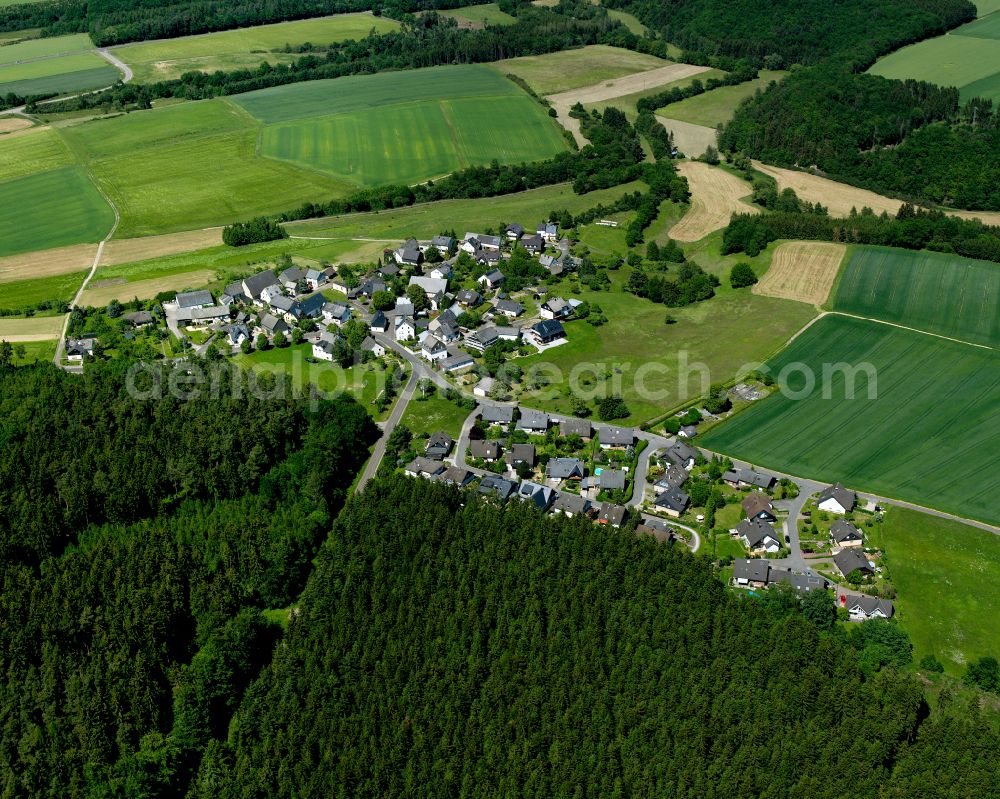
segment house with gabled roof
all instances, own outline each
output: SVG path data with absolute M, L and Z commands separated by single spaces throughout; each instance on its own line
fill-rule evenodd
M 386 351 L 384 347 L 373 338 L 370 336 L 366 336 L 361 345 L 360 349 L 364 352 L 370 352 L 375 357 L 382 357 Z
M 502 447 L 498 441 L 486 439 L 476 439 L 469 442 L 469 455 L 473 458 L 480 459 L 488 463 L 493 463 L 501 459 L 502 453 Z
M 492 269 L 478 278 L 478 282 L 484 289 L 492 291 L 497 289 L 505 282 L 505 277 L 499 269 Z
M 96 337 L 85 337 L 77 339 L 69 338 L 65 339 L 64 350 L 65 356 L 68 360 L 82 362 L 85 357 L 93 357 L 96 349 L 97 341 Z
M 733 470 L 728 471 L 723 474 L 723 481 L 735 488 L 759 488 L 765 490 L 772 490 L 778 480 L 772 475 L 767 474 L 744 468 L 738 468 Z
M 517 422 L 516 429 L 523 431 L 529 434 L 542 435 L 547 432 L 549 424 L 549 416 L 544 412 L 526 408 L 520 408 L 520 417 Z
M 511 445 L 506 454 L 504 459 L 510 468 L 515 468 L 518 464 L 523 463 L 531 467 L 535 466 L 536 458 L 536 453 L 534 444 L 518 444 L 516 443 Z
M 557 496 L 552 506 L 552 513 L 557 514 L 564 515 L 570 518 L 578 516 L 588 515 L 591 506 L 589 500 L 579 495 L 568 492 L 560 492 Z
M 747 495 L 741 503 L 743 509 L 746 514 L 747 518 L 753 520 L 758 519 L 773 522 L 777 519 L 774 507 L 770 498 L 762 492 L 758 491 L 754 491 Z
M 541 236 L 537 234 L 529 236 L 525 236 L 520 239 L 519 244 L 527 250 L 531 255 L 538 255 L 544 251 L 544 242 Z
M 856 493 L 838 483 L 828 487 L 820 492 L 817 498 L 817 507 L 821 510 L 843 515 L 852 511 L 856 505 Z
M 246 278 L 242 282 L 243 293 L 252 300 L 256 300 L 260 299 L 262 291 L 271 286 L 275 286 L 279 285 L 278 279 L 273 270 L 268 269 Z
M 830 534 L 832 543 L 836 546 L 843 547 L 861 547 L 863 544 L 863 534 L 861 530 L 849 522 L 844 519 L 837 519 L 831 524 Z
M 468 353 L 454 346 L 448 346 L 448 356 L 443 360 L 439 362 L 442 370 L 449 373 L 456 373 L 473 367 L 475 363 L 473 357 Z
M 554 343 L 554 342 L 566 339 L 566 333 L 564 328 L 561 323 L 555 320 L 548 320 L 544 319 L 529 327 L 526 334 L 535 346 L 540 347 Z
M 744 519 L 737 526 L 734 531 L 742 541 L 745 547 L 752 552 L 760 552 L 777 553 L 781 548 L 782 544 L 780 536 L 769 523 L 761 519 Z
M 446 467 L 441 461 L 431 459 L 423 456 L 419 456 L 409 463 L 404 469 L 406 475 L 413 477 L 433 478 L 443 473 Z
M 600 427 L 598 433 L 598 441 L 602 449 L 614 449 L 623 450 L 634 445 L 636 440 L 635 432 L 633 428 L 627 428 L 614 426 Z
M 494 314 L 500 314 L 509 318 L 516 318 L 524 313 L 524 307 L 520 302 L 504 299 L 495 301 L 493 307 Z
M 178 293 L 175 298 L 175 303 L 179 309 L 187 309 L 204 308 L 214 305 L 214 301 L 211 292 L 204 290 L 193 291 Z
M 560 297 L 554 297 L 545 301 L 539 308 L 539 316 L 544 320 L 559 320 L 564 319 L 572 313 L 572 307 L 567 301 Z
M 310 291 L 317 291 L 327 280 L 326 274 L 322 271 L 312 268 L 310 268 L 305 271 L 304 279 Z
M 298 302 L 298 311 L 300 318 L 312 319 L 316 319 L 322 316 L 324 308 L 328 304 L 325 297 L 319 293 L 306 297 Z
M 493 474 L 487 474 L 480 480 L 479 493 L 482 494 L 503 504 L 517 491 L 517 484 L 499 475 Z
M 558 240 L 558 227 L 556 223 L 552 222 L 541 222 L 536 228 L 536 234 L 548 242 L 554 242 Z
M 394 251 L 393 256 L 397 264 L 407 266 L 417 266 L 422 260 L 422 253 L 418 244 L 414 238 L 409 238 L 401 246 Z
M 468 346 L 480 352 L 484 351 L 489 347 L 497 343 L 499 339 L 496 328 L 491 326 L 486 326 L 473 331 L 467 336 L 466 341 Z
M 894 606 L 890 600 L 864 595 L 855 595 L 848 594 L 840 596 L 840 605 L 848 610 L 850 621 L 865 621 L 875 619 L 890 619 L 894 613 Z
M 539 510 L 543 512 L 547 511 L 555 501 L 556 493 L 552 488 L 536 483 L 529 481 L 524 481 L 519 486 L 516 496 L 519 500 L 533 505 Z
M 462 289 L 455 294 L 455 299 L 461 306 L 469 308 L 475 307 L 482 303 L 482 297 L 477 291 L 470 289 Z
M 770 574 L 770 562 L 762 559 L 755 559 L 735 558 L 733 562 L 733 581 L 735 585 L 742 587 L 751 587 L 762 588 L 768 585 Z
M 513 420 L 514 411 L 513 407 L 505 405 L 484 405 L 482 409 L 481 416 L 483 422 L 490 426 L 505 426 L 510 424 Z
M 664 455 L 664 459 L 688 471 L 692 469 L 697 461 L 699 455 L 698 451 L 689 445 L 681 441 L 677 441 L 667 449 Z
M 250 332 L 246 325 L 241 323 L 230 325 L 227 331 L 227 339 L 229 344 L 234 347 L 238 347 L 242 346 L 243 342 L 251 340 Z
M 857 548 L 844 548 L 832 557 L 837 568 L 845 578 L 854 571 L 858 571 L 865 575 L 874 575 L 874 568 L 861 551 Z
M 453 237 L 446 235 L 438 235 L 431 238 L 430 245 L 443 254 L 450 254 L 455 251 L 456 241 Z
M 604 502 L 600 507 L 597 519 L 598 524 L 606 524 L 616 528 L 621 527 L 625 522 L 628 514 L 628 510 L 625 506 L 617 505 L 612 503 Z
M 286 336 L 290 332 L 290 328 L 284 320 L 268 313 L 262 315 L 260 322 L 260 327 L 263 332 L 268 338 L 272 338 L 279 332 Z
M 394 317 L 394 337 L 396 341 L 408 341 L 416 338 L 416 328 L 412 318 L 403 316 Z
M 335 333 L 324 331 L 319 334 L 317 339 L 312 345 L 312 356 L 318 360 L 333 361 L 339 345 L 343 340 L 339 333 Z
M 389 328 L 389 320 L 385 318 L 385 314 L 381 311 L 376 311 L 372 316 L 371 326 L 370 324 L 372 333 L 385 333 Z
M 322 307 L 321 311 L 324 322 L 328 324 L 335 324 L 342 327 L 352 316 L 350 307 L 344 303 L 330 302 L 326 302 Z M 376 329 L 377 318 L 373 317 L 372 322 L 372 329 L 376 332 L 384 332 L 384 326 L 385 318 L 383 313 L 382 318 L 383 325 L 381 330 Z M 376 317 L 382 313 L 377 311 Z
M 584 478 L 586 473 L 586 469 L 585 465 L 581 460 L 571 457 L 556 457 L 549 460 L 546 465 L 546 477 L 550 480 L 556 481 L 571 480 L 580 480 Z
M 689 479 L 688 471 L 670 462 L 665 469 L 664 474 L 659 477 L 654 483 L 654 487 L 661 490 L 680 487 Z
M 657 494 L 653 502 L 653 506 L 656 510 L 674 518 L 677 518 L 684 513 L 690 503 L 690 499 L 689 495 L 678 487 L 670 487 L 665 490 Z
M 440 431 L 429 436 L 425 449 L 425 453 L 426 457 L 436 460 L 441 460 L 449 454 L 454 445 L 454 441 L 446 432 Z
M 525 231 L 524 227 L 518 223 L 510 223 L 505 228 L 505 233 L 508 239 L 512 241 L 517 241 L 524 235 Z
M 589 421 L 581 419 L 568 418 L 560 420 L 559 427 L 559 432 L 560 436 L 565 437 L 575 435 L 584 441 L 588 441 L 591 439 L 593 430 L 592 425 Z
M 422 344 L 420 354 L 426 360 L 432 363 L 442 360 L 448 357 L 448 353 L 447 346 L 433 335 L 427 335 Z

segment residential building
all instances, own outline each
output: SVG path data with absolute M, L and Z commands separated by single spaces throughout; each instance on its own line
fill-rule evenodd
M 539 307 L 539 316 L 544 320 L 560 320 L 569 316 L 572 312 L 572 307 L 563 298 L 555 297 L 547 300 Z
M 289 292 L 296 293 L 300 282 L 304 282 L 305 278 L 305 271 L 298 267 L 291 267 L 282 271 L 278 276 L 279 283 Z
M 326 274 L 322 271 L 311 268 L 306 270 L 304 280 L 310 291 L 317 291 L 322 285 L 326 283 L 327 278 Z
M 380 310 L 375 312 L 371 319 L 370 328 L 372 332 L 382 334 L 386 333 L 388 329 L 388 322 L 384 312 Z
M 688 480 L 689 476 L 688 472 L 676 464 L 670 463 L 666 467 L 663 475 L 654 483 L 654 487 L 661 490 L 680 487 Z
M 520 416 L 517 422 L 516 429 L 523 431 L 529 434 L 544 435 L 547 431 L 549 423 L 549 418 L 547 414 L 543 412 L 531 409 L 520 408 Z
M 322 312 L 323 321 L 328 324 L 335 324 L 342 327 L 351 317 L 351 310 L 349 306 L 343 303 L 331 303 L 329 302 L 322 306 Z M 384 324 L 385 320 L 384 313 L 381 317 L 382 329 L 376 330 L 376 324 L 379 320 L 375 317 L 382 313 L 378 311 L 372 321 L 372 329 L 376 332 L 385 332 Z
M 525 312 L 522 304 L 518 302 L 510 300 L 497 300 L 494 304 L 493 309 L 494 313 L 503 315 L 509 318 L 516 318 Z
M 448 356 L 444 360 L 440 361 L 440 368 L 446 372 L 453 373 L 468 369 L 474 366 L 474 360 L 472 356 L 466 352 L 451 345 L 448 349 Z
M 517 490 L 517 484 L 498 475 L 492 474 L 488 474 L 483 477 L 480 482 L 479 493 L 486 495 L 498 501 L 502 504 L 506 502 Z
M 454 253 L 456 246 L 456 241 L 453 237 L 444 235 L 440 235 L 432 237 L 430 244 L 440 252 L 443 254 L 450 254 Z
M 365 352 L 370 352 L 377 358 L 385 355 L 386 349 L 369 335 L 362 341 L 361 350 Z
M 278 285 L 278 280 L 273 271 L 269 269 L 256 274 L 243 280 L 242 285 L 244 295 L 253 300 L 260 299 L 262 291 L 269 287 Z
M 541 347 L 566 338 L 565 330 L 560 322 L 553 320 L 543 320 L 529 327 L 527 334 L 531 341 L 537 346 Z
M 626 521 L 628 511 L 626 507 L 606 502 L 601 504 L 597 520 L 598 524 L 607 524 L 618 529 Z
M 817 507 L 821 510 L 843 515 L 852 511 L 856 505 L 856 493 L 844 487 L 839 483 L 828 487 L 819 493 L 817 500 Z
M 854 571 L 858 571 L 865 575 L 874 575 L 874 568 L 861 551 L 857 548 L 842 548 L 838 553 L 833 556 L 834 563 L 838 569 L 845 578 Z
M 446 467 L 441 461 L 437 461 L 423 456 L 419 456 L 412 461 L 405 467 L 404 471 L 408 476 L 415 477 L 433 478 L 443 473 Z
M 271 314 L 266 313 L 261 317 L 260 328 L 268 338 L 272 338 L 279 332 L 285 335 L 289 335 L 290 329 L 286 322 L 282 319 L 278 318 Z
M 318 340 L 312 344 L 312 356 L 318 360 L 333 361 L 337 352 L 338 344 L 342 339 L 338 333 L 324 331 L 319 334 Z
M 522 237 L 519 242 L 521 246 L 525 248 L 531 255 L 538 255 L 544 251 L 544 243 L 542 237 L 536 233 L 535 235 Z
M 396 341 L 408 341 L 416 338 L 416 330 L 412 318 L 403 316 L 395 317 L 394 328 L 394 337 Z
M 488 326 L 477 329 L 471 333 L 466 337 L 466 342 L 469 347 L 481 352 L 499 341 L 499 337 L 496 328 Z
M 135 328 L 139 328 L 148 326 L 152 324 L 154 320 L 151 312 L 144 310 L 128 313 L 122 316 L 123 321 Z
M 598 432 L 598 441 L 602 449 L 609 449 L 624 450 L 634 445 L 636 438 L 634 429 L 610 426 L 600 428 Z
M 445 432 L 439 431 L 430 436 L 425 447 L 425 453 L 426 457 L 436 460 L 440 460 L 447 456 L 451 451 L 455 441 Z
M 849 522 L 844 519 L 838 519 L 833 522 L 830 531 L 831 539 L 833 544 L 840 547 L 861 547 L 863 544 L 863 534 L 861 530 Z
M 65 341 L 64 353 L 66 358 L 71 361 L 82 362 L 85 357 L 93 357 L 96 347 L 97 339 L 93 337 L 87 337 L 85 338 L 75 339 L 67 338 Z
M 481 418 L 488 426 L 505 426 L 510 424 L 513 420 L 514 410 L 512 406 L 502 405 L 486 405 L 482 407 Z
M 464 468 L 457 466 L 450 466 L 443 471 L 436 479 L 443 484 L 463 487 L 472 481 L 475 476 L 472 472 Z
M 552 506 L 552 512 L 558 514 L 564 515 L 570 518 L 578 516 L 587 515 L 590 508 L 590 504 L 589 500 L 579 495 L 567 492 L 560 492 L 556 498 Z
M 504 326 L 496 326 L 496 332 L 499 339 L 505 341 L 516 342 L 520 340 L 521 334 L 520 330 L 516 327 Z
M 665 452 L 664 459 L 688 471 L 692 469 L 697 461 L 699 455 L 698 451 L 687 444 L 678 440 Z
M 508 239 L 512 241 L 517 241 L 524 235 L 525 231 L 524 227 L 518 223 L 510 223 L 505 228 L 505 233 Z
M 851 621 L 863 621 L 875 619 L 888 619 L 892 617 L 894 612 L 894 606 L 890 600 L 864 595 L 852 595 L 848 594 L 839 596 L 841 606 L 847 608 Z
M 469 289 L 462 289 L 456 293 L 455 300 L 462 306 L 468 308 L 475 307 L 482 303 L 482 297 L 477 291 Z
M 422 260 L 422 253 L 415 239 L 411 238 L 405 241 L 393 254 L 395 260 L 397 264 L 407 266 L 417 266 Z
M 776 553 L 781 549 L 782 543 L 780 536 L 769 523 L 761 519 L 744 519 L 737 526 L 734 531 L 742 541 L 745 547 L 752 552 L 764 551 L 770 553 Z
M 765 490 L 772 490 L 777 481 L 774 476 L 758 472 L 750 469 L 743 468 L 739 468 L 734 470 L 728 471 L 723 474 L 722 480 L 734 488 L 757 488 Z
M 768 560 L 736 558 L 733 562 L 733 579 L 735 586 L 761 588 L 768 586 L 770 573 L 770 564 Z
M 422 344 L 420 354 L 426 360 L 432 363 L 442 360 L 448 357 L 448 353 L 447 346 L 433 335 L 427 335 Z
M 211 292 L 204 290 L 193 291 L 178 293 L 175 298 L 175 303 L 179 309 L 187 309 L 204 308 L 214 305 L 214 301 Z
M 558 240 L 558 225 L 552 222 L 541 222 L 536 229 L 536 234 L 547 242 L 554 242 Z
M 764 492 L 756 491 L 747 495 L 741 503 L 743 509 L 748 519 L 755 520 L 765 520 L 769 522 L 776 522 L 776 515 L 775 510 L 770 498 Z
M 543 512 L 547 511 L 551 506 L 555 500 L 556 493 L 552 488 L 536 483 L 529 481 L 525 481 L 520 484 L 516 495 L 519 500 L 532 504 L 539 510 Z
M 677 487 L 670 487 L 658 494 L 653 501 L 653 506 L 656 510 L 674 518 L 678 518 L 687 508 L 690 502 L 689 495 Z
M 546 465 L 546 477 L 551 480 L 559 481 L 568 480 L 581 480 L 585 476 L 586 470 L 585 464 L 577 458 L 567 457 L 558 457 L 556 458 L 551 458 Z
M 592 425 L 588 420 L 569 418 L 560 421 L 559 426 L 559 432 L 560 436 L 567 437 L 575 435 L 585 441 L 589 441 L 592 436 Z
M 517 464 L 523 463 L 530 467 L 534 467 L 536 460 L 535 448 L 533 444 L 512 444 L 505 456 L 505 462 L 512 468 L 516 468 Z
M 478 283 L 486 289 L 492 291 L 498 289 L 505 282 L 505 276 L 497 269 L 493 269 L 478 278 Z
M 601 491 L 613 491 L 615 490 L 624 491 L 627 483 L 627 474 L 624 470 L 603 468 L 597 476 L 598 486 Z
M 477 439 L 469 441 L 469 453 L 470 457 L 483 460 L 488 463 L 492 463 L 500 460 L 502 453 L 502 449 L 499 441 L 491 440 Z
M 241 347 L 244 341 L 251 340 L 250 332 L 245 324 L 239 323 L 228 326 L 227 339 L 230 345 L 234 347 Z

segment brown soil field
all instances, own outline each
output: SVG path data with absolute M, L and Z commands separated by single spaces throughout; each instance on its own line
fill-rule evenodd
M 664 85 L 707 71 L 708 67 L 678 63 L 665 66 L 605 81 L 592 85 L 549 95 L 546 98 L 557 111 L 559 122 L 572 133 L 578 144 L 582 147 L 589 142 L 581 134 L 578 120 L 569 116 L 570 109 L 577 102 L 587 105 L 605 101 Z
M 818 202 L 828 208 L 831 216 L 848 216 L 852 207 L 860 211 L 866 205 L 877 213 L 887 212 L 895 215 L 903 201 L 804 172 L 767 165 L 753 160 L 754 168 L 777 179 L 779 189 L 792 188 L 800 199 L 814 203 Z M 1000 212 L 985 212 L 952 210 L 946 209 L 948 213 L 967 219 L 978 219 L 987 224 L 1000 225 Z
M 12 282 L 21 280 L 56 276 L 90 269 L 97 251 L 97 244 L 83 244 L 37 252 L 0 258 L 0 283 Z
M 751 187 L 743 181 L 720 168 L 693 161 L 677 162 L 678 172 L 688 179 L 692 197 L 689 210 L 679 222 L 673 226 L 669 232 L 670 237 L 681 242 L 694 242 L 715 231 L 724 228 L 729 222 L 732 212 L 753 213 L 761 212 L 757 208 L 739 201 L 751 193 Z
M 54 340 L 59 339 L 63 328 L 64 316 L 53 316 L 49 317 L 35 317 L 22 319 L 0 318 L 0 340 L 5 340 L 11 343 Z
M 783 243 L 775 249 L 770 268 L 752 290 L 756 294 L 804 302 L 819 306 L 826 302 L 846 252 L 846 245 L 826 242 L 795 241 Z
M 0 117 L 0 134 L 7 134 L 33 127 L 33 123 L 29 120 L 22 117 L 14 116 Z
M 215 273 L 211 270 L 199 270 L 156 278 L 129 282 L 116 282 L 88 288 L 80 298 L 79 304 L 85 306 L 102 306 L 114 299 L 124 302 L 135 298 L 148 299 L 163 291 L 180 290 L 191 287 L 201 287 L 215 280 Z
M 100 266 L 106 266 L 128 263 L 204 249 L 222 244 L 222 228 L 207 229 L 130 239 L 111 240 L 105 245 Z
M 715 146 L 717 142 L 717 131 L 711 128 L 665 117 L 657 115 L 657 119 L 673 136 L 674 144 L 680 152 L 689 157 L 699 157 L 706 151 L 709 146 Z

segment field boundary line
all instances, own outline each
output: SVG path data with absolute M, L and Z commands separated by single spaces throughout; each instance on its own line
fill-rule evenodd
M 879 319 L 837 310 L 832 310 L 823 314 L 839 315 L 860 320 L 868 321 L 925 335 L 969 346 L 980 348 L 989 351 L 998 351 L 997 347 L 976 343 L 903 325 Z

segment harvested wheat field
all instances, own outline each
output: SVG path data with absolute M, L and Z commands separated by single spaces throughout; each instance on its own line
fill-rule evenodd
M 129 282 L 125 281 L 97 281 L 83 293 L 78 304 L 82 306 L 92 306 L 97 307 L 105 305 L 114 299 L 124 302 L 134 298 L 149 299 L 164 291 L 179 291 L 191 288 L 201 288 L 215 279 L 215 273 L 210 270 L 199 270 L 150 279 Z
M 572 133 L 578 144 L 582 147 L 589 143 L 580 132 L 579 121 L 569 116 L 569 112 L 573 105 L 579 102 L 586 105 L 602 102 L 671 83 L 706 71 L 710 68 L 680 63 L 673 63 L 666 66 L 600 82 L 596 84 L 549 95 L 546 98 L 556 110 L 561 124 Z
M 0 258 L 0 284 L 24 280 L 51 277 L 85 270 L 91 267 L 97 251 L 97 244 L 81 244 L 38 252 L 4 257 Z
M 107 266 L 128 263 L 200 250 L 215 246 L 222 245 L 222 228 L 210 228 L 170 234 L 108 241 L 103 251 L 100 266 Z
M 715 231 L 724 228 L 729 222 L 731 215 L 735 212 L 754 214 L 761 213 L 759 209 L 739 201 L 751 193 L 751 187 L 745 182 L 721 169 L 701 162 L 684 161 L 677 164 L 678 172 L 688 179 L 691 192 L 691 204 L 687 214 L 669 230 L 669 237 L 682 242 L 694 242 Z
M 705 153 L 708 147 L 717 145 L 717 131 L 713 128 L 659 116 L 655 118 L 672 134 L 675 147 L 682 153 L 689 157 L 698 157 Z
M 12 318 L 0 318 L 0 339 L 13 343 L 55 340 L 60 338 L 64 322 L 64 316 L 50 316 L 52 317 Z
M 12 116 L 0 118 L 0 134 L 8 134 L 32 127 L 33 123 L 29 120 L 22 117 Z
M 804 302 L 818 306 L 826 302 L 846 251 L 846 245 L 826 242 L 795 241 L 781 244 L 774 252 L 770 268 L 752 291 L 756 294 Z
M 819 202 L 828 209 L 831 216 L 839 217 L 848 216 L 853 207 L 858 211 L 867 206 L 877 213 L 885 212 L 895 215 L 903 201 L 804 172 L 767 165 L 757 161 L 752 162 L 756 169 L 776 179 L 779 189 L 792 188 L 800 199 L 813 203 Z M 953 215 L 967 219 L 978 219 L 987 224 L 1000 226 L 1000 212 L 955 211 L 947 210 Z

